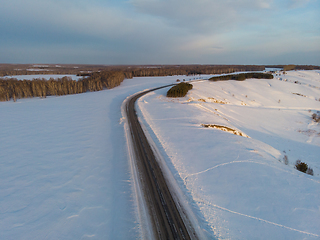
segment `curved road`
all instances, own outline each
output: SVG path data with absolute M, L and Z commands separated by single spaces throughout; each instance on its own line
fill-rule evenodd
M 135 156 L 136 163 L 144 197 L 147 204 L 148 210 L 153 228 L 153 232 L 156 239 L 197 239 L 196 235 L 191 226 L 187 227 L 183 220 L 171 195 L 165 179 L 153 152 L 141 127 L 135 109 L 135 104 L 136 100 L 145 94 L 156 90 L 174 85 L 172 84 L 142 92 L 131 97 L 126 103 L 126 110 Z

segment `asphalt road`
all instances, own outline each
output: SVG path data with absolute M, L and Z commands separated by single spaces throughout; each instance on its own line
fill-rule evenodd
M 151 148 L 138 120 L 138 119 L 135 109 L 135 103 L 138 98 L 152 91 L 171 86 L 172 86 L 173 84 L 145 91 L 133 96 L 132 98 L 127 101 L 126 110 L 129 126 L 131 134 L 136 163 L 139 174 L 139 178 L 141 182 L 143 193 L 147 204 L 148 210 L 153 228 L 154 235 L 156 239 L 197 239 L 196 235 L 189 225 L 187 228 L 182 218 L 173 199 L 163 174 L 158 164 L 154 153 Z

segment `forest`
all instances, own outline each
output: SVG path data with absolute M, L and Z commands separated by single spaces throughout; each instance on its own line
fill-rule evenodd
M 250 78 L 263 79 L 273 79 L 273 75 L 268 73 L 263 73 L 251 72 L 249 73 L 234 74 L 219 76 L 213 77 L 208 80 L 213 81 L 229 80 L 233 80 L 242 81 Z
M 12 99 L 15 101 L 20 98 L 39 97 L 43 97 L 57 95 L 62 95 L 83 93 L 89 91 L 99 91 L 105 89 L 109 89 L 118 86 L 125 78 L 129 79 L 135 77 L 158 76 L 189 75 L 212 74 L 217 74 L 252 71 L 263 71 L 266 66 L 256 65 L 130 65 L 120 66 L 114 65 L 110 66 L 102 65 L 86 65 L 64 64 L 60 65 L 52 64 L 43 65 L 35 64 L 0 64 L 0 76 L 28 75 L 45 74 L 72 74 L 84 77 L 77 81 L 67 77 L 47 80 L 38 78 L 38 79 L 20 81 L 14 78 L 0 78 L 0 101 L 8 101 Z M 211 78 L 212 81 L 221 80 L 244 80 L 247 78 L 263 78 L 272 79 L 272 74 L 252 73 L 246 73 L 245 75 L 241 74 L 235 75 L 229 75 Z M 298 65 L 270 65 L 269 67 L 277 67 L 289 70 L 306 69 L 320 69 L 320 66 Z
M 262 71 L 266 68 L 264 66 L 248 65 L 174 65 L 170 66 L 165 66 L 143 67 L 133 67 L 123 70 L 126 78 L 138 77 L 149 76 L 163 76 L 184 75 L 188 76 L 190 75 L 209 74 L 213 74 L 230 73 L 240 71 Z
M 21 81 L 13 78 L 7 79 L 0 79 L 0 101 L 8 101 L 12 99 L 15 101 L 22 98 L 36 97 L 57 96 L 82 93 L 89 91 L 99 91 L 105 89 L 109 89 L 118 86 L 124 79 L 124 75 L 122 72 L 110 71 L 103 71 L 101 72 L 92 74 L 92 75 L 86 78 L 83 78 L 77 81 L 72 79 L 68 77 L 64 77 L 56 79 L 48 79 L 50 80 L 43 79 L 23 80 Z
M 264 70 L 264 66 L 246 65 L 177 65 L 123 66 L 83 65 L 42 65 L 0 64 L 0 76 L 20 75 L 39 74 L 76 74 L 84 77 L 77 81 L 71 79 L 67 77 L 47 80 L 43 79 L 23 80 L 21 81 L 14 78 L 0 78 L 0 101 L 16 101 L 17 99 L 35 97 L 57 96 L 82 93 L 89 91 L 99 91 L 105 89 L 109 89 L 118 86 L 126 78 L 150 76 L 190 75 L 205 74 L 230 73 L 237 71 L 243 71 Z
M 91 73 L 106 71 L 119 71 L 124 73 L 126 78 L 149 76 L 158 76 L 181 75 L 213 74 L 217 74 L 249 71 L 263 71 L 265 67 L 272 68 L 282 68 L 288 70 L 315 70 L 320 69 L 320 66 L 308 65 L 268 65 L 264 66 L 260 65 L 187 65 L 120 65 L 122 66 L 114 65 L 91 65 L 59 64 L 61 65 L 53 64 L 40 65 L 38 64 L 0 64 L 0 76 L 24 75 L 47 74 L 72 74 L 82 76 L 87 76 L 93 74 Z
M 256 65 L 123 65 L 119 66 L 115 65 L 108 66 L 102 65 L 53 65 L 17 64 L 0 64 L 0 76 L 24 75 L 45 74 L 73 74 L 81 76 L 87 76 L 93 74 L 91 73 L 106 71 L 119 71 L 124 73 L 126 78 L 149 76 L 158 76 L 181 75 L 212 74 L 229 73 L 237 71 L 257 71 L 264 70 L 264 66 Z
M 296 65 L 291 64 L 287 65 L 267 65 L 264 67 L 269 68 L 281 68 L 285 71 L 294 70 L 319 70 L 320 68 L 320 66 L 312 65 Z

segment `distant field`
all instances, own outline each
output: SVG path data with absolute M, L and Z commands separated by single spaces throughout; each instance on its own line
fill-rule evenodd
M 68 77 L 72 79 L 73 80 L 78 80 L 83 77 L 81 76 L 80 76 L 69 74 L 36 74 L 32 75 L 15 75 L 7 76 L 3 77 L 4 79 L 15 78 L 18 80 L 27 80 L 40 79 L 44 79 L 49 80 L 50 78 L 55 79 L 64 77 Z
M 127 78 L 146 76 L 155 76 L 178 75 L 212 74 L 219 73 L 227 73 L 239 71 L 253 71 L 264 70 L 265 66 L 257 65 L 120 65 L 122 66 L 114 65 L 94 65 L 60 64 L 0 64 L 0 76 L 21 75 L 48 74 L 66 74 L 83 75 L 90 74 L 94 72 L 105 71 L 121 71 L 125 73 Z

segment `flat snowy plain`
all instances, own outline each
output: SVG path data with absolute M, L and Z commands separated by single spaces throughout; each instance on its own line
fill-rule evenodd
M 153 139 L 183 193 L 181 197 L 189 203 L 201 227 L 209 238 L 218 239 L 319 239 L 320 212 L 319 139 L 320 126 L 311 122 L 312 111 L 320 110 L 320 102 L 315 100 L 320 97 L 320 77 L 317 71 L 288 72 L 288 74 L 272 80 L 256 80 L 215 82 L 201 81 L 193 83 L 194 87 L 185 98 L 169 99 L 165 97 L 167 89 L 159 90 L 140 99 L 138 103 L 141 120 Z M 16 102 L 0 102 L 0 239 L 137 239 L 141 237 L 141 232 L 127 151 L 126 141 L 121 112 L 121 104 L 126 97 L 142 90 L 175 82 L 176 78 L 189 80 L 186 76 L 139 78 L 125 80 L 119 87 L 104 91 L 58 97 L 20 99 Z M 242 132 L 251 138 L 246 138 L 216 129 L 202 127 L 201 124 L 224 125 Z M 314 177 L 294 170 L 294 163 L 298 158 L 314 169 Z M 284 164 L 283 156 L 288 155 L 289 165 Z M 217 99 L 228 104 L 216 103 Z M 298 80 L 301 84 L 293 83 Z
M 167 89 L 158 90 L 142 97 L 138 103 L 140 115 L 153 140 L 158 146 L 170 170 L 196 213 L 198 220 L 210 238 L 223 239 L 320 239 L 320 147 L 320 125 L 313 122 L 310 116 L 320 108 L 320 71 L 292 71 L 285 75 L 277 76 L 272 80 L 249 79 L 245 81 L 193 82 L 194 87 L 184 98 L 170 99 L 165 97 Z M 249 138 L 212 128 L 204 128 L 202 124 L 223 125 L 243 133 Z M 298 171 L 294 167 L 297 159 L 308 164 L 314 171 L 314 177 Z M 285 155 L 289 160 L 286 166 L 284 159 Z
M 137 219 L 137 210 L 132 187 L 131 171 L 128 159 L 124 128 L 121 122 L 121 104 L 128 96 L 144 89 L 175 82 L 176 77 L 144 78 L 126 79 L 120 86 L 110 90 L 57 97 L 19 99 L 15 102 L 0 102 L 0 239 L 138 239 L 140 235 L 140 225 Z

